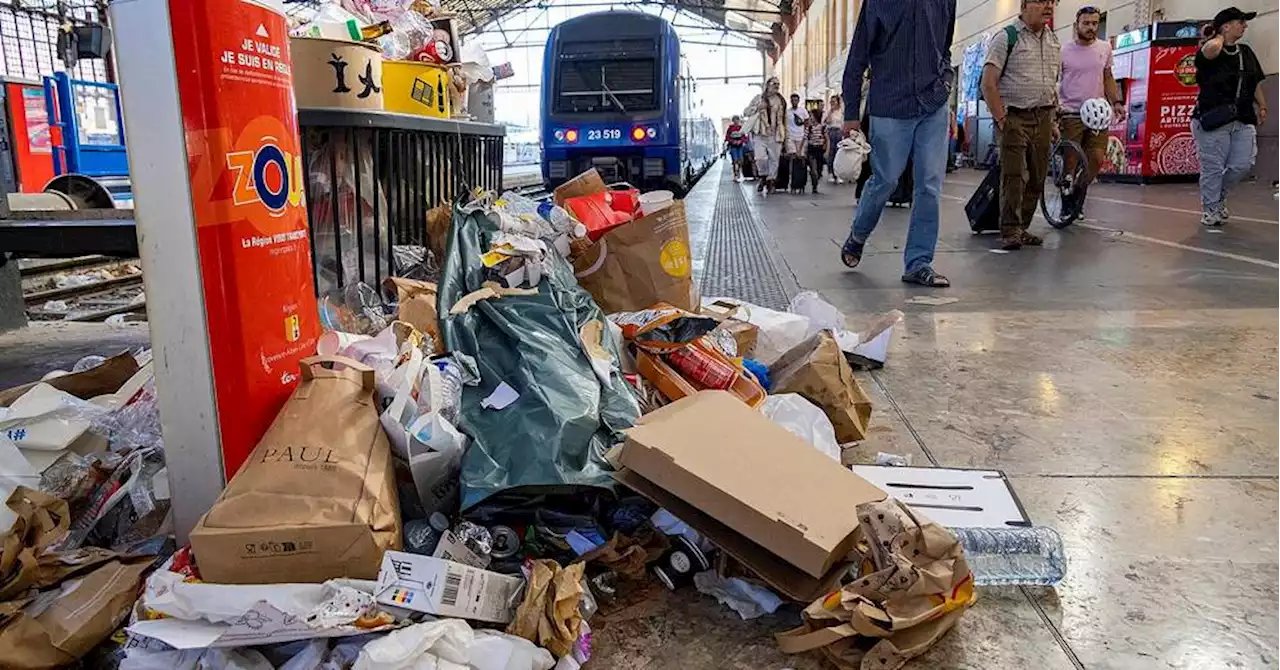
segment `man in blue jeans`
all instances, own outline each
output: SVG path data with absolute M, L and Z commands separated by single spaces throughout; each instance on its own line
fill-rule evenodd
M 947 101 L 954 73 L 949 55 L 955 24 L 955 0 L 866 0 L 858 19 L 843 78 L 845 132 L 861 131 L 862 84 L 865 71 L 871 70 L 866 109 L 875 131 L 870 135 L 872 175 L 856 207 L 850 235 L 841 249 L 842 263 L 851 268 L 859 265 L 867 239 L 874 229 L 910 158 L 914 158 L 914 201 L 904 255 L 903 281 L 931 287 L 949 287 L 949 280 L 932 269 L 932 262 L 938 234 L 941 185 L 945 171 L 950 117 Z

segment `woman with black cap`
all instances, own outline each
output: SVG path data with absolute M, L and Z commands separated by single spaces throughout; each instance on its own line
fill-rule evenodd
M 1199 185 L 1203 211 L 1201 224 L 1212 227 L 1221 226 L 1230 218 L 1225 202 L 1227 194 L 1253 167 L 1256 155 L 1256 126 L 1266 120 L 1268 110 L 1260 84 L 1264 77 L 1260 62 L 1250 47 L 1240 42 L 1246 31 L 1248 21 L 1256 17 L 1256 12 L 1244 12 L 1234 6 L 1218 12 L 1211 24 L 1205 27 L 1205 40 L 1195 56 L 1199 93 L 1191 127 L 1198 151 L 1200 167 Z

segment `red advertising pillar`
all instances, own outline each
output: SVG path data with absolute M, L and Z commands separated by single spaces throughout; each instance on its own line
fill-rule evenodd
M 110 7 L 156 372 L 157 391 L 177 530 L 184 537 L 255 445 L 296 383 L 299 359 L 314 351 L 318 328 L 286 22 L 278 8 L 250 0 L 116 0 Z

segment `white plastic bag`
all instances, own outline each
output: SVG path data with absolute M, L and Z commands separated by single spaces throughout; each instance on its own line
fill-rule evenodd
M 843 313 L 817 293 L 813 291 L 802 291 L 791 301 L 788 312 L 809 318 L 809 326 L 805 337 L 813 336 L 822 330 L 830 330 L 836 332 L 846 329 L 846 322 Z
M 792 433 L 808 442 L 820 451 L 838 462 L 841 462 L 841 450 L 835 434 L 833 426 L 823 410 L 798 394 L 790 393 L 770 395 L 760 408 L 763 414 Z
M 749 322 L 759 328 L 757 341 L 752 357 L 769 366 L 785 353 L 805 340 L 809 331 L 809 319 L 801 315 L 778 311 L 730 298 L 714 297 L 703 299 L 703 306 L 711 306 L 718 302 L 736 305 L 740 308 L 733 316 L 737 319 Z
M 736 577 L 722 578 L 712 569 L 694 575 L 695 586 L 700 593 L 713 596 L 721 603 L 731 608 L 744 620 L 750 620 L 766 614 L 773 614 L 782 604 L 781 598 L 767 588 L 751 583 Z
M 361 651 L 352 670 L 467 670 L 470 666 L 470 650 L 475 640 L 475 633 L 465 621 L 454 619 L 448 619 L 417 624 L 391 632 L 382 638 L 368 643 Z
M 863 164 L 870 152 L 871 148 L 864 135 L 860 132 L 855 132 L 851 135 L 841 140 L 837 145 L 837 150 L 833 163 L 833 169 L 837 177 L 849 181 L 855 181 L 859 178 L 863 168 Z
M 469 650 L 469 665 L 476 670 L 550 670 L 555 664 L 555 660 L 548 651 L 523 638 L 491 630 L 476 630 L 475 639 Z

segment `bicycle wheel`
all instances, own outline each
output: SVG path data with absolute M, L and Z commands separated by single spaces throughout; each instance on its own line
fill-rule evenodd
M 1067 228 L 1079 215 L 1082 206 L 1076 187 L 1082 180 L 1087 169 L 1087 159 L 1082 148 L 1073 141 L 1062 139 L 1055 143 L 1051 148 L 1048 170 L 1040 202 L 1042 213 L 1049 224 L 1056 229 Z

